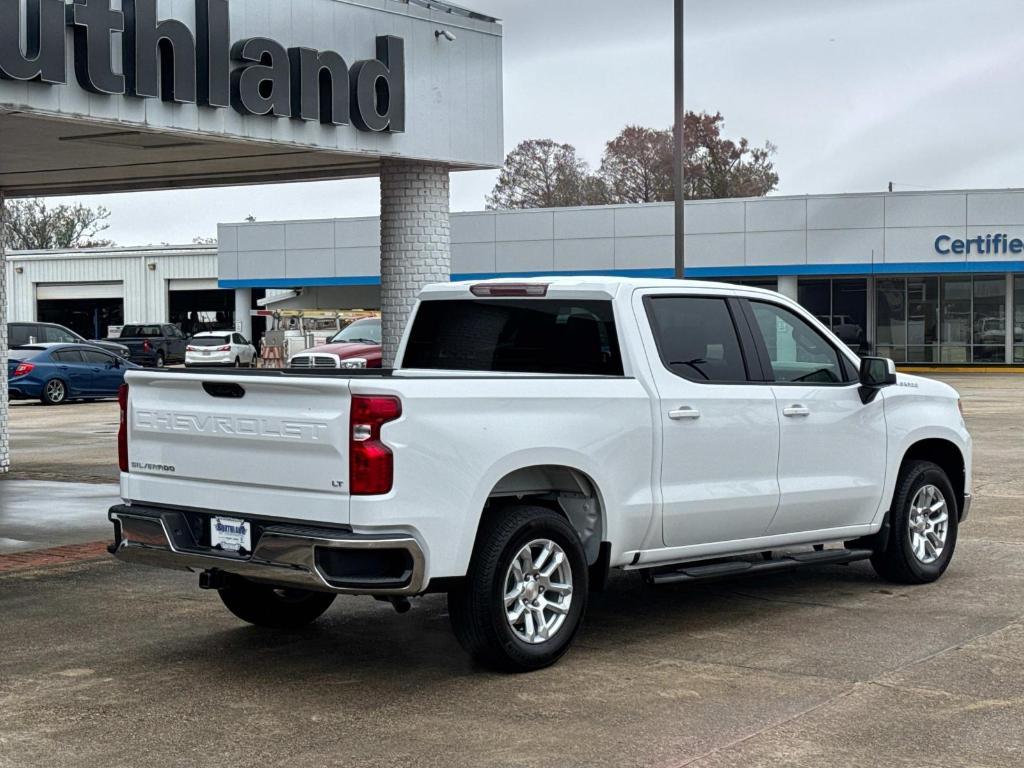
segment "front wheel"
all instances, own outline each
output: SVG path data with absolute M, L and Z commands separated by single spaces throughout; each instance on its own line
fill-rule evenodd
M 882 578 L 898 583 L 919 584 L 935 581 L 944 573 L 952 558 L 957 540 L 959 513 L 956 496 L 949 478 L 941 467 L 929 461 L 911 461 L 903 468 L 899 477 L 890 514 L 890 536 L 885 551 L 875 553 L 870 560 L 875 570 Z
M 588 576 L 586 558 L 577 533 L 564 517 L 545 507 L 517 506 L 496 510 L 483 520 L 467 576 L 462 585 L 448 594 L 449 612 L 454 631 L 461 645 L 478 661 L 490 667 L 508 671 L 529 671 L 546 667 L 558 660 L 569 648 L 582 622 L 588 597 Z
M 274 587 L 236 578 L 229 585 L 218 590 L 222 602 L 233 614 L 244 621 L 257 626 L 280 629 L 293 629 L 305 626 L 317 620 L 331 605 L 335 598 L 334 594 L 299 589 Z

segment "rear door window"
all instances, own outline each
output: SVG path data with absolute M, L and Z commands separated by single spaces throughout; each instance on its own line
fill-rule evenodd
M 646 301 L 652 329 L 662 361 L 666 368 L 682 378 L 697 382 L 747 382 L 748 374 L 734 318 L 725 298 L 685 296 L 649 296 Z
M 421 303 L 411 330 L 403 363 L 405 368 L 497 372 L 623 376 L 623 368 L 611 301 L 597 300 L 514 299 L 425 301 Z
M 65 349 L 63 350 L 57 350 L 51 353 L 51 359 L 62 364 L 82 364 L 85 362 L 81 351 L 72 349 Z
M 81 350 L 80 352 L 86 363 L 94 365 L 106 365 L 112 362 L 113 358 L 105 353 L 98 350 Z

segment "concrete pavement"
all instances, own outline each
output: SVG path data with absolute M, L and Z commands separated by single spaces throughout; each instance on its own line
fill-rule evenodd
M 196 576 L 128 566 L 108 560 L 0 576 L 0 768 L 134 766 L 702 766 L 1021 766 L 1024 762 L 1024 484 L 1019 468 L 1024 462 L 1024 377 L 956 377 L 975 439 L 976 502 L 949 573 L 935 585 L 904 588 L 879 581 L 864 562 L 705 586 L 646 587 L 635 576 L 619 575 L 607 593 L 594 597 L 579 643 L 557 667 L 527 676 L 500 676 L 472 668 L 449 631 L 443 596 L 420 598 L 406 616 L 365 598 L 340 598 L 322 621 L 305 631 L 278 633 L 249 628 L 226 613 L 215 594 L 196 590 Z
M 106 517 L 106 509 L 119 501 L 118 486 L 77 483 L 0 479 L 0 554 L 11 552 L 33 550 L 112 538 L 112 528 Z

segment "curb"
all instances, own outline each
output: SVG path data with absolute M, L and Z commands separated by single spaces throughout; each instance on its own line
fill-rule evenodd
M 4 574 L 62 565 L 101 560 L 109 557 L 106 540 L 37 550 L 0 554 L 0 574 Z

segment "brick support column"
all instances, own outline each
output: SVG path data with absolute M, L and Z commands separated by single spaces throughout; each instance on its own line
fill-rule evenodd
M 426 163 L 384 160 L 381 165 L 381 307 L 383 319 L 383 344 L 384 366 L 393 366 L 401 336 L 418 291 L 429 283 L 450 281 L 451 262 L 449 210 L 449 172 L 446 166 Z
M 6 207 L 4 195 L 0 190 L 0 474 L 6 473 L 9 469 L 10 461 L 8 423 L 8 386 L 7 379 L 8 343 L 7 321 L 6 266 L 5 248 L 6 236 Z

